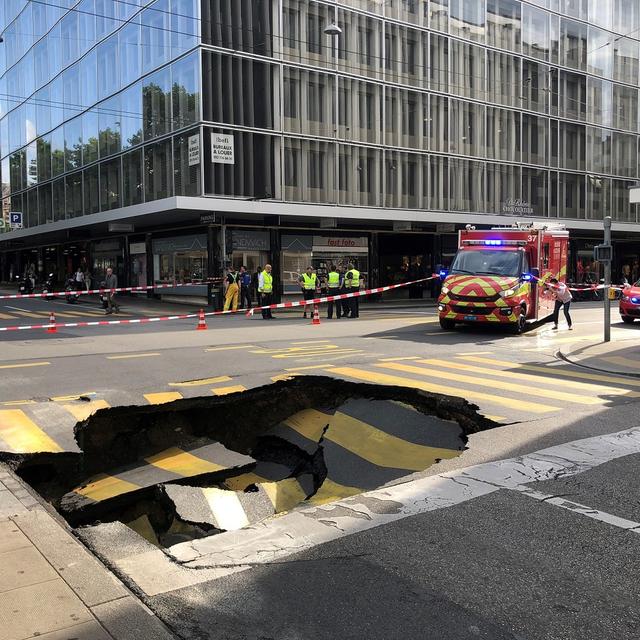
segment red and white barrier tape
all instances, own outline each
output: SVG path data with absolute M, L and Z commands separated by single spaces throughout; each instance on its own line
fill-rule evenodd
M 128 287 L 122 287 L 111 289 L 100 288 L 98 289 L 84 290 L 86 289 L 54 292 L 23 294 L 10 294 L 0 295 L 0 299 L 16 299 L 35 298 L 60 297 L 68 295 L 81 295 L 110 293 L 129 292 L 142 292 L 154 289 L 158 289 L 193 286 L 199 286 L 218 283 L 223 280 L 217 278 L 202 281 L 187 283 L 157 284 L 144 286 Z
M 605 288 L 605 284 L 596 284 L 580 287 L 573 287 L 567 286 L 568 291 L 582 292 L 586 292 L 590 291 L 601 290 Z M 567 284 L 565 283 L 553 284 L 538 277 L 533 276 L 537 281 L 549 288 L 554 289 L 559 288 L 559 284 Z M 629 287 L 633 286 L 629 284 L 625 285 L 615 285 L 611 284 L 608 289 L 623 291 Z
M 399 284 L 332 296 L 328 296 L 311 300 L 288 302 L 251 308 L 248 312 L 243 309 L 207 312 L 203 315 L 207 317 L 244 313 L 248 316 L 253 316 L 253 312 L 271 309 L 296 307 L 310 305 L 363 296 L 382 292 L 428 281 L 439 278 L 436 274 L 431 277 Z M 193 313 L 169 316 L 116 320 L 108 320 L 86 321 L 63 323 L 50 323 L 35 325 L 28 325 L 4 327 L 0 327 L 0 332 L 57 328 L 76 328 L 133 324 L 144 324 L 156 322 L 191 319 L 200 318 L 200 313 Z

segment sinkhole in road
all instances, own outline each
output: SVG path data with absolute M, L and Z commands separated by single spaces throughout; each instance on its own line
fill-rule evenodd
M 426 469 L 440 460 L 457 456 L 465 449 L 468 435 L 497 425 L 477 412 L 477 407 L 460 398 L 433 394 L 409 388 L 355 383 L 329 377 L 303 376 L 230 395 L 184 399 L 161 405 L 121 407 L 100 410 L 76 426 L 74 432 L 80 453 L 0 454 L 2 458 L 74 527 L 95 527 L 103 523 L 121 522 L 156 546 L 169 547 L 182 542 L 240 528 L 280 515 L 302 504 L 321 504 L 377 488 Z

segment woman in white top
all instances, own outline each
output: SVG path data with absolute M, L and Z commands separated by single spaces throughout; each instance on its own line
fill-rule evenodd
M 558 329 L 559 312 L 562 307 L 568 325 L 568 329 L 572 331 L 572 321 L 569 310 L 572 299 L 572 295 L 569 289 L 565 283 L 559 281 L 555 278 L 551 278 L 549 281 L 555 300 L 555 304 L 553 316 L 553 320 L 554 324 L 552 328 L 554 330 Z

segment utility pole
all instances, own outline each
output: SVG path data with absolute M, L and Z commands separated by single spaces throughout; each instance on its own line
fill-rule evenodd
M 610 252 L 604 262 L 604 342 L 610 342 L 611 338 L 611 307 L 609 295 L 611 282 L 611 255 Z M 611 216 L 606 216 L 603 221 L 604 227 L 604 246 L 611 248 Z

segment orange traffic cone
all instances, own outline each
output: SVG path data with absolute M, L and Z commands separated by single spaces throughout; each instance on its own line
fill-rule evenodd
M 312 325 L 320 325 L 319 309 L 318 304 L 315 304 L 314 307 Z
M 47 333 L 56 333 L 57 331 L 55 316 L 54 312 L 50 312 L 49 324 L 50 326 L 46 329 Z
M 199 319 L 198 324 L 196 328 L 198 330 L 207 330 L 207 326 L 205 318 L 204 310 L 200 308 L 199 315 Z

